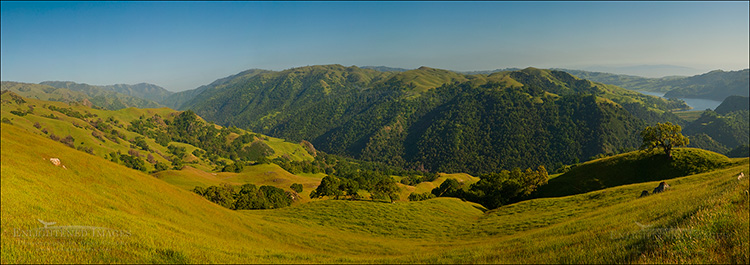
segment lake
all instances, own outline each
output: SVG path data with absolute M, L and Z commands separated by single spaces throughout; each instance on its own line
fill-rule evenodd
M 678 98 L 684 101 L 688 106 L 692 107 L 694 111 L 700 111 L 704 110 L 709 109 L 713 110 L 723 102 L 719 101 L 706 99 L 682 98 Z M 646 95 L 656 96 L 664 98 L 665 93 L 663 92 L 636 91 Z

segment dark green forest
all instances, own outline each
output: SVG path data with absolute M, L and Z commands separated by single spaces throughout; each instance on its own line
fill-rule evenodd
M 612 154 L 637 148 L 639 144 L 638 133 L 647 125 L 664 121 L 684 123 L 666 110 L 684 108 L 684 103 L 647 96 L 617 87 L 582 80 L 564 72 L 530 68 L 518 71 L 500 72 L 487 75 L 466 75 L 427 67 L 403 72 L 384 72 L 336 65 L 297 68 L 279 72 L 251 73 L 218 83 L 184 106 L 205 118 L 226 126 L 234 126 L 294 141 L 307 140 L 326 153 L 370 161 L 386 163 L 392 166 L 431 172 L 464 172 L 475 174 L 543 165 L 552 169 L 603 154 Z

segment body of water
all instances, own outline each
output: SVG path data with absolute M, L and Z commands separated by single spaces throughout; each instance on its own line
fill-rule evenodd
M 678 98 L 684 101 L 688 106 L 692 107 L 694 111 L 700 111 L 704 110 L 709 109 L 713 110 L 723 102 L 719 101 L 706 99 L 682 98 Z M 664 98 L 665 93 L 661 92 L 638 91 L 636 91 L 646 95 L 656 96 Z

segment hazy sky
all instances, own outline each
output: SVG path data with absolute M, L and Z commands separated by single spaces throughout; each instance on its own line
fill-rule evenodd
M 98 85 L 150 82 L 174 91 L 191 89 L 250 68 L 280 70 L 306 65 L 335 64 L 364 66 L 368 65 L 413 68 L 421 66 L 455 70 L 488 70 L 507 67 L 582 68 L 593 65 L 613 66 L 667 64 L 706 70 L 714 69 L 735 70 L 747 68 L 750 60 L 749 2 L 403 2 L 36 2 L 13 2 L 1 1 L 1 39 L 0 73 L 2 81 L 39 82 L 49 80 L 66 80 Z

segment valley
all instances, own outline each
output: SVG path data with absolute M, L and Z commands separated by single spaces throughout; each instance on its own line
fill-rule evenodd
M 674 110 L 685 109 L 684 103 L 644 95 L 614 86 L 580 79 L 566 73 L 532 68 L 484 75 L 467 75 L 425 67 L 411 71 L 383 72 L 332 65 L 294 69 L 280 73 L 252 70 L 213 83 L 192 98 L 197 110 L 176 111 L 169 108 L 129 108 L 110 110 L 86 103 L 87 97 L 53 97 L 62 90 L 31 84 L 3 82 L 2 105 L 2 263 L 79 263 L 140 262 L 163 263 L 494 263 L 653 263 L 746 263 L 748 258 L 748 179 L 736 176 L 749 173 L 750 162 L 741 149 L 748 135 L 746 97 L 730 98 L 715 109 L 691 118 Z M 671 161 L 661 153 L 638 151 L 640 129 L 665 120 L 683 124 L 694 148 L 677 148 Z M 277 204 L 272 197 L 261 199 L 248 210 L 239 204 L 247 186 L 259 187 L 270 197 L 274 188 L 289 198 L 288 204 Z M 200 105 L 255 86 L 254 90 L 229 96 L 236 103 L 239 95 L 259 93 L 248 107 L 209 103 L 227 108 L 206 112 Z M 520 193 L 491 204 L 476 191 L 498 176 L 502 195 Z M 533 187 L 510 190 L 515 177 L 542 176 Z M 639 198 L 641 191 L 654 189 L 663 180 L 671 186 L 670 191 Z M 716 149 L 728 155 L 730 145 L 737 145 L 736 158 L 706 150 Z M 49 231 L 78 231 L 78 236 L 64 236 Z M 297 93 L 297 97 L 272 96 L 278 88 L 282 94 Z M 321 188 L 324 182 L 335 183 L 332 191 Z M 566 139 L 550 132 L 567 132 Z M 208 113 L 210 120 L 195 113 Z M 218 118 L 225 127 L 212 123 Z M 59 159 L 60 167 L 49 161 Z
M 750 264 L 750 1 L 0 1 L 0 264 Z

